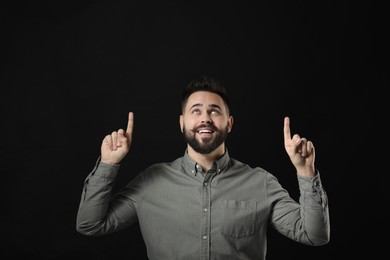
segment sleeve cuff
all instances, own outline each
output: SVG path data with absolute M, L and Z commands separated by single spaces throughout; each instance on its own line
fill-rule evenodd
M 314 189 L 322 189 L 322 184 L 319 171 L 317 169 L 316 171 L 316 175 L 312 177 L 308 177 L 298 176 L 298 181 L 300 189 L 304 190 L 305 191 L 312 191 L 314 187 Z

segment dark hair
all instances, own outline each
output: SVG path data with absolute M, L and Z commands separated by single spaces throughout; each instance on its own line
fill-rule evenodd
M 220 81 L 217 80 L 209 76 L 202 76 L 198 79 L 192 80 L 186 87 L 183 92 L 182 97 L 182 110 L 183 112 L 187 102 L 187 101 L 190 95 L 198 91 L 206 91 L 214 93 L 220 96 L 223 100 L 227 109 L 228 115 L 229 113 L 229 108 L 230 104 L 227 92 L 225 88 Z

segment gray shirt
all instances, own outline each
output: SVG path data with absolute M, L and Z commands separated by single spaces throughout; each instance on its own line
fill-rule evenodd
M 83 234 L 94 236 L 112 233 L 138 222 L 147 250 L 148 257 L 153 260 L 196 259 L 241 259 L 266 259 L 267 226 L 270 225 L 283 235 L 301 243 L 314 246 L 326 244 L 329 240 L 330 228 L 327 196 L 321 183 L 319 171 L 314 178 L 298 177 L 300 193 L 299 203 L 293 200 L 273 175 L 259 167 L 253 168 L 230 157 L 227 150 L 222 158 L 214 162 L 212 169 L 205 174 L 197 163 L 185 152 L 183 156 L 171 162 L 154 164 L 139 174 L 115 195 L 111 191 L 120 166 L 111 166 L 98 161 L 94 169 L 86 178 L 77 217 L 77 231 Z

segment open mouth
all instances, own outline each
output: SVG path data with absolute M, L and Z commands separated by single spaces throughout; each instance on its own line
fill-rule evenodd
M 203 135 L 208 135 L 214 133 L 214 131 L 209 129 L 201 129 L 196 132 Z

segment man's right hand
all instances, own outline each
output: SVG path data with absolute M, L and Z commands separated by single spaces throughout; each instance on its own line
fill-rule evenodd
M 119 129 L 118 131 L 114 131 L 109 135 L 105 136 L 102 142 L 101 149 L 101 162 L 108 164 L 114 165 L 120 163 L 123 158 L 125 157 L 129 150 L 131 145 L 134 122 L 134 116 L 133 112 L 129 112 L 128 118 L 128 122 L 126 131 Z

